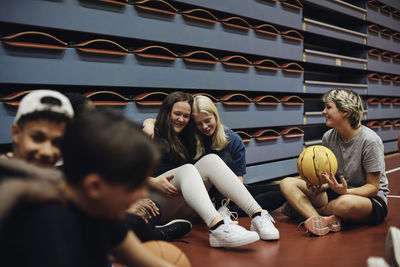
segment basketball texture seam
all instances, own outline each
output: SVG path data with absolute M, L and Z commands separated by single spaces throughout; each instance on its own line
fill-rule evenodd
M 312 146 L 305 149 L 303 151 L 298 158 L 297 167 L 299 174 L 305 181 L 315 185 L 321 185 L 325 179 L 323 175 L 325 173 L 329 175 L 332 173 L 335 175 L 337 171 L 337 163 L 336 158 L 333 152 L 328 148 L 323 146 L 315 145 L 317 146 Z
M 321 179 L 318 174 L 317 169 L 316 159 L 315 154 L 315 148 L 316 150 L 315 146 L 312 151 L 313 151 L 313 165 L 315 174 L 318 179 L 319 183 L 320 185 L 321 183 Z

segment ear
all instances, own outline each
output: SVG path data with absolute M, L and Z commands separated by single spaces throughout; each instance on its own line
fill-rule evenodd
M 106 187 L 106 183 L 104 179 L 98 174 L 94 173 L 88 175 L 83 179 L 82 183 L 82 187 L 85 194 L 90 198 L 96 200 L 101 199 L 104 194 Z
M 339 110 L 339 113 L 342 114 L 343 119 L 344 118 L 349 118 L 350 116 L 350 112 L 348 111 L 343 110 Z
M 19 135 L 21 131 L 20 127 L 16 124 L 13 124 L 11 129 L 11 133 L 12 139 L 14 144 L 18 144 L 19 140 Z

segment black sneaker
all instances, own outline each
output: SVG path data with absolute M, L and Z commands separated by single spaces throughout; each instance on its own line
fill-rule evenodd
M 182 237 L 191 231 L 192 225 L 189 221 L 182 219 L 175 219 L 166 224 L 162 225 L 155 226 L 154 231 L 154 236 L 155 236 L 157 240 L 171 241 Z

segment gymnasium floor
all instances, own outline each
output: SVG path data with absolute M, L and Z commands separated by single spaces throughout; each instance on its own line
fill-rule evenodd
M 388 202 L 389 214 L 385 221 L 378 226 L 366 226 L 348 227 L 340 232 L 321 237 L 310 237 L 304 231 L 304 227 L 298 227 L 298 223 L 290 220 L 278 210 L 271 212 L 275 220 L 281 236 L 279 241 L 261 241 L 235 249 L 218 249 L 209 247 L 208 238 L 208 229 L 200 223 L 195 225 L 190 233 L 181 240 L 173 242 L 185 252 L 194 267 L 200 266 L 204 267 L 221 266 L 237 267 L 264 266 L 322 266 L 326 267 L 333 266 L 367 266 L 366 261 L 369 256 L 376 256 L 385 257 L 385 241 L 387 228 L 393 225 L 400 228 L 400 153 L 385 156 L 387 175 L 389 180 L 390 196 Z M 239 218 L 239 224 L 249 228 L 250 224 L 250 218 Z

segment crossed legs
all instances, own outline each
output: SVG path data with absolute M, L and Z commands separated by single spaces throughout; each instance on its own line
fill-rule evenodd
M 283 179 L 280 185 L 281 191 L 284 196 L 287 200 L 289 204 L 303 216 L 307 218 L 317 215 L 321 215 L 326 216 L 335 215 L 343 220 L 362 223 L 363 222 L 367 222 L 371 219 L 373 207 L 369 198 L 361 196 L 347 194 L 345 195 L 340 195 L 338 198 L 328 201 L 327 193 L 324 191 L 318 193 L 314 193 L 308 189 L 305 181 L 301 179 L 291 177 Z

